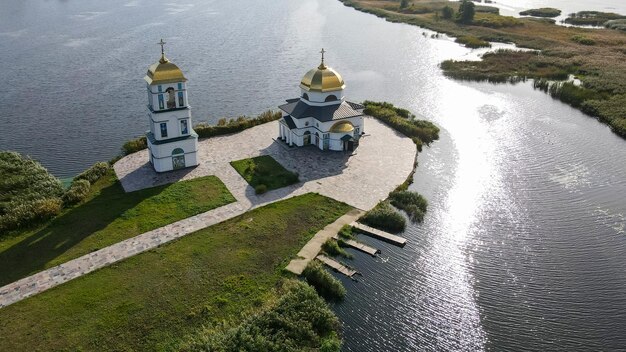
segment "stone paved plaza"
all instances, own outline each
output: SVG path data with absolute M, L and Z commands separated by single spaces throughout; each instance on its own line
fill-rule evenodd
M 274 140 L 278 133 L 277 122 L 268 123 L 233 135 L 212 138 L 200 141 L 199 150 L 200 163 L 198 167 L 158 175 L 148 163 L 147 149 L 123 158 L 113 166 L 125 190 L 130 191 L 207 175 L 216 175 L 221 179 L 238 201 L 179 221 L 112 245 L 20 280 L 0 288 L 0 307 L 6 306 L 116 262 L 148 250 L 201 229 L 234 217 L 259 206 L 309 192 L 315 192 L 344 202 L 362 210 L 370 209 L 398 185 L 402 183 L 413 169 L 416 149 L 412 141 L 372 118 L 366 118 L 366 134 L 357 150 L 352 156 L 341 152 L 323 152 L 313 147 L 289 148 L 284 143 Z M 299 172 L 301 183 L 268 192 L 262 195 L 256 195 L 253 188 L 230 166 L 229 161 L 269 154 L 289 170 Z M 318 253 L 321 241 L 333 231 L 322 231 L 302 250 L 307 253 L 302 260 L 293 263 L 299 270 Z M 334 230 L 344 223 L 352 222 L 359 212 L 345 215 L 330 227 Z
M 252 128 L 236 134 L 206 139 L 199 142 L 198 157 L 201 163 L 197 167 L 157 175 L 148 162 L 148 151 L 144 150 L 121 159 L 115 165 L 115 170 L 125 190 L 132 191 L 163 184 L 209 175 L 216 175 L 224 182 L 235 198 L 245 206 L 251 207 L 291 196 L 312 192 L 316 192 L 364 210 L 370 209 L 398 185 L 403 183 L 413 168 L 416 150 L 411 140 L 372 118 L 365 118 L 365 135 L 356 151 L 352 155 L 342 152 L 321 151 L 314 146 L 290 148 L 280 141 L 276 140 L 278 133 L 278 122 L 273 122 Z M 229 162 L 260 155 L 270 155 L 286 168 L 299 174 L 301 182 L 295 185 L 257 196 L 251 186 L 230 166 Z

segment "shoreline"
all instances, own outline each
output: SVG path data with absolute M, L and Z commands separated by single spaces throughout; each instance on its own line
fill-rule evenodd
M 384 5 L 366 0 L 339 0 L 343 5 L 364 13 L 372 14 L 393 23 L 403 23 L 445 34 L 454 39 L 468 36 L 480 41 L 511 43 L 522 49 L 536 50 L 539 54 L 523 53 L 514 50 L 489 52 L 478 61 L 445 60 L 439 64 L 444 75 L 458 80 L 483 81 L 494 83 L 512 83 L 529 79 L 539 81 L 552 80 L 558 82 L 542 90 L 557 99 L 610 126 L 612 131 L 622 138 L 626 138 L 626 65 L 626 51 L 620 48 L 626 41 L 626 33 L 605 28 L 595 29 L 561 26 L 536 19 L 525 17 L 518 18 L 477 12 L 482 24 L 473 24 L 464 25 L 441 19 L 438 9 L 422 13 L 404 13 L 393 9 L 395 2 Z M 580 87 L 566 82 L 569 75 L 575 75 L 582 83 Z

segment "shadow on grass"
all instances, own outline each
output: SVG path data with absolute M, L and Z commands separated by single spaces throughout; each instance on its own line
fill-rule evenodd
M 157 187 L 143 190 L 139 192 L 125 193 L 122 188 L 120 183 L 117 181 L 101 189 L 99 194 L 87 202 L 76 207 L 63 214 L 44 227 L 0 253 L 0 286 L 3 286 L 46 268 L 46 264 L 63 254 L 70 249 L 96 232 L 105 228 L 128 210 L 134 207 L 146 198 L 154 196 L 163 191 L 166 187 Z M 100 248 L 91 248 L 89 252 L 97 250 Z

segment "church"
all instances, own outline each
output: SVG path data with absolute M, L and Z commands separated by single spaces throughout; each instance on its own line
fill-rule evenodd
M 344 151 L 352 151 L 358 146 L 360 137 L 364 132 L 364 120 L 363 105 L 347 101 L 344 96 L 345 84 L 340 74 L 324 63 L 324 49 L 322 49 L 321 64 L 304 75 L 300 83 L 300 97 L 287 100 L 288 103 L 278 106 L 284 113 L 279 122 L 279 138 L 290 146 L 302 146 L 313 145 L 321 150 Z
M 147 83 L 148 115 L 150 129 L 146 134 L 149 153 L 149 160 L 156 172 L 164 172 L 198 165 L 197 155 L 198 145 L 198 136 L 192 128 L 191 111 L 188 103 L 186 85 L 187 80 L 178 66 L 168 60 L 164 54 L 164 43 L 161 39 L 161 57 L 159 61 L 150 66 L 144 79 Z

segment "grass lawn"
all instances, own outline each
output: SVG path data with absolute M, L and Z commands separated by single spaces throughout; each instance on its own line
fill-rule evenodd
M 235 169 L 255 190 L 257 186 L 264 185 L 270 190 L 287 186 L 298 182 L 298 175 L 287 170 L 279 163 L 270 156 L 265 155 L 242 160 L 234 161 L 230 163 Z
M 315 233 L 351 209 L 348 205 L 316 194 L 306 194 L 256 209 L 232 219 L 186 236 L 176 241 L 102 269 L 0 310 L 0 351 L 94 350 L 101 351 L 161 350 L 174 348 L 184 335 L 192 333 L 204 324 L 232 320 L 237 321 L 241 313 L 258 308 L 267 300 L 272 298 L 272 290 L 281 279 L 283 267 Z
M 29 275 L 145 232 L 200 213 L 231 203 L 235 200 L 223 183 L 216 177 L 210 176 L 137 191 L 126 194 L 112 171 L 93 185 L 91 193 L 85 202 L 67 210 L 51 221 L 34 229 L 27 230 L 0 241 L 0 286 L 7 284 Z

